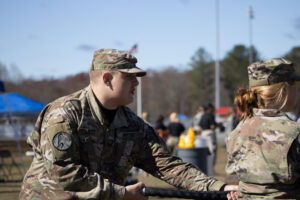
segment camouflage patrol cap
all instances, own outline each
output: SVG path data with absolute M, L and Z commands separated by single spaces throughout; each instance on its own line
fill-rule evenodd
M 296 81 L 300 80 L 300 76 L 299 76 L 295 74 L 295 70 L 292 62 L 286 59 L 282 58 L 273 58 L 271 59 L 267 59 L 253 63 L 252 64 L 248 66 L 248 71 L 249 85 L 250 87 L 261 86 L 269 85 L 281 82 L 296 80 Z
M 99 49 L 94 52 L 93 61 L 92 60 L 91 70 L 112 70 L 119 71 L 127 73 L 134 73 L 141 77 L 146 75 L 146 71 L 141 70 L 141 69 L 136 66 L 137 60 L 134 56 L 129 53 L 128 52 L 114 49 Z

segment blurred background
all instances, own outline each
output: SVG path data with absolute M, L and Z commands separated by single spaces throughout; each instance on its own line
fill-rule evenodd
M 138 58 L 138 66 L 146 70 L 149 74 L 141 80 L 141 110 L 148 113 L 147 121 L 153 125 L 159 115 L 164 115 L 168 124 L 168 117 L 171 112 L 176 112 L 186 128 L 192 125 L 192 118 L 200 105 L 214 104 L 216 108 L 216 120 L 223 121 L 229 114 L 237 88 L 248 85 L 247 74 L 247 66 L 252 62 L 262 59 L 276 57 L 286 57 L 295 63 L 297 72 L 300 73 L 300 1 L 296 0 L 222 0 L 166 0 L 162 1 L 130 0 L 80 0 L 26 0 L 0 1 L 0 79 L 5 87 L 1 93 L 8 94 L 12 92 L 35 102 L 44 105 L 57 98 L 81 89 L 89 84 L 88 74 L 94 50 L 101 48 L 114 48 L 129 51 Z M 30 166 L 31 158 L 24 153 L 30 150 L 25 143 L 26 136 L 31 132 L 37 114 L 12 116 L 9 123 L 7 115 L 1 114 L 0 125 L 1 149 L 10 149 L 18 161 L 18 151 L 15 139 L 18 135 L 26 167 Z M 20 183 L 12 183 L 15 187 L 1 185 L 0 194 L 11 194 L 10 198 L 14 199 L 19 190 Z M 224 169 L 226 158 L 225 153 L 215 166 L 216 174 L 226 180 Z M 300 105 L 297 105 L 292 114 L 296 119 L 299 113 Z M 129 107 L 137 113 L 137 100 Z M 220 147 L 224 149 L 224 136 L 220 138 Z M 2 107 L 8 101 L 5 97 L 2 102 Z

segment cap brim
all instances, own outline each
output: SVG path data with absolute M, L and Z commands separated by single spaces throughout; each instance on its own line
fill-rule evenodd
M 133 67 L 135 68 L 125 69 L 119 69 L 117 70 L 125 73 L 132 73 L 136 74 L 137 77 L 141 77 L 146 75 L 147 73 L 147 72 L 140 69 L 141 68 Z

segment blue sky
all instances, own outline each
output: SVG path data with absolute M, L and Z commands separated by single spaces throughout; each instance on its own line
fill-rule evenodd
M 8 67 L 16 65 L 25 77 L 38 79 L 48 77 L 58 78 L 82 72 L 88 72 L 94 50 L 100 48 L 114 48 L 126 50 L 137 42 L 139 47 L 137 55 L 138 63 L 141 68 L 158 70 L 169 66 L 173 66 L 179 69 L 188 69 L 190 60 L 198 48 L 203 47 L 215 58 L 216 52 L 216 33 L 215 0 L 66 0 L 0 0 L 0 62 Z M 222 59 L 236 44 L 249 45 L 249 27 L 248 6 L 252 6 L 254 13 L 254 17 L 252 21 L 253 33 L 253 44 L 261 54 L 262 58 L 271 57 L 279 57 L 288 52 L 292 47 L 300 45 L 300 0 L 219 0 L 220 55 Z

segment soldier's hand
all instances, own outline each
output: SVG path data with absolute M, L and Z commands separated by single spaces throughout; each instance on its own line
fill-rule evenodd
M 125 187 L 125 194 L 123 198 L 123 200 L 146 200 L 149 198 L 145 196 L 141 193 L 142 188 L 146 187 L 145 186 L 144 183 L 140 182 L 138 183 L 137 183 L 133 185 L 129 185 Z
M 225 185 L 224 190 L 225 191 L 237 191 L 238 189 L 238 185 Z
M 236 200 L 238 199 L 238 195 L 237 191 L 238 189 L 238 185 L 227 185 L 224 187 L 224 191 L 231 191 L 231 192 L 227 194 L 227 199 L 230 200 Z

